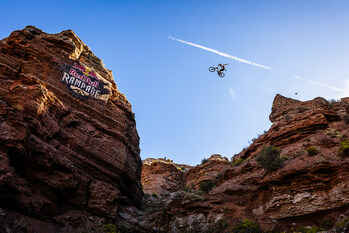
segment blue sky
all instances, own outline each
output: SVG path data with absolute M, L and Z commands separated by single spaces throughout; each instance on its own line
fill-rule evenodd
M 229 158 L 250 144 L 247 142 L 270 127 L 269 116 L 273 99 L 277 93 L 302 100 L 308 100 L 320 96 L 330 100 L 349 95 L 349 29 L 349 1 L 312 0 L 264 1 L 235 0 L 225 1 L 155 1 L 151 0 L 143 1 L 29 1 L 1 0 L 2 12 L 0 16 L 0 38 L 7 37 L 12 31 L 21 29 L 28 25 L 33 25 L 49 33 L 56 33 L 71 28 L 112 71 L 119 90 L 124 93 L 132 105 L 136 115 L 137 127 L 141 140 L 141 158 L 166 156 L 177 162 L 195 165 L 212 154 L 218 153 Z M 263 69 L 226 58 L 210 52 L 169 39 L 168 35 L 287 72 L 287 74 L 271 70 Z M 222 79 L 215 74 L 208 71 L 208 67 L 220 63 L 228 63 L 226 77 Z M 309 80 L 336 87 L 344 91 L 337 91 L 306 81 Z M 305 79 L 295 79 L 292 75 L 299 75 Z

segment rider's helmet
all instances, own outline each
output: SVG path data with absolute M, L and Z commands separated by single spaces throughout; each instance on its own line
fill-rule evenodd
M 218 64 L 218 66 L 222 66 L 222 64 Z

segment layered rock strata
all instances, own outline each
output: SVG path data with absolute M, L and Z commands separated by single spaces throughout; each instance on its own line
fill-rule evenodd
M 140 181 L 141 169 L 139 142 L 134 115 L 131 110 L 131 106 L 123 94 L 119 92 L 113 78 L 112 74 L 73 31 L 69 30 L 56 34 L 48 34 L 32 26 L 25 27 L 25 29 L 13 32 L 9 37 L 0 41 L 0 206 L 8 216 L 22 214 L 46 221 L 65 222 L 73 228 L 94 216 L 106 218 L 113 218 L 121 205 L 128 204 L 140 206 L 143 194 Z M 68 219 L 73 216 L 78 220 L 70 224 Z M 0 221 L 4 219 L 0 215 Z
M 157 225 L 152 227 L 162 232 L 219 232 L 212 231 L 212 227 L 222 226 L 223 222 L 230 225 L 220 232 L 229 230 L 243 220 L 250 219 L 259 224 L 262 230 L 267 231 L 276 230 L 291 231 L 303 226 L 323 226 L 323 223 L 335 223 L 349 216 L 349 156 L 340 152 L 340 145 L 349 139 L 349 103 L 348 98 L 344 98 L 340 101 L 327 101 L 321 98 L 303 102 L 277 95 L 274 100 L 270 117 L 273 124 L 269 130 L 254 140 L 252 144 L 234 157 L 230 163 L 224 159 L 209 160 L 204 164 L 194 167 L 183 173 L 183 187 L 174 192 L 167 192 L 156 200 L 152 197 L 148 197 L 147 202 L 153 211 L 145 217 L 147 223 L 158 220 Z M 282 167 L 276 171 L 268 172 L 255 160 L 262 148 L 270 145 L 279 147 L 284 163 Z M 153 176 L 153 180 L 162 180 L 162 176 L 169 173 L 165 172 L 147 174 L 147 176 Z M 148 193 L 152 193 L 152 185 L 142 180 L 144 186 L 148 188 Z M 311 147 L 313 152 L 309 152 Z

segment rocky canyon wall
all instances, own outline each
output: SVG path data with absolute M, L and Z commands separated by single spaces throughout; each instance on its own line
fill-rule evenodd
M 141 169 L 139 142 L 135 119 L 131 106 L 123 94 L 118 91 L 112 74 L 72 30 L 67 30 L 57 34 L 49 34 L 29 25 L 23 30 L 15 31 L 8 37 L 0 41 L 0 206 L 8 217 L 0 217 L 0 221 L 10 222 L 12 217 L 18 213 L 45 221 L 53 221 L 59 225 L 73 227 L 96 217 L 113 218 L 121 205 L 128 204 L 137 206 L 141 204 L 143 194 L 140 181 Z
M 340 101 L 327 101 L 321 97 L 304 102 L 277 95 L 274 100 L 270 117 L 272 124 L 271 128 L 263 134 L 253 140 L 252 144 L 233 157 L 232 161 L 228 161 L 224 158 L 214 155 L 203 163 L 182 172 L 175 164 L 161 165 L 162 160 L 156 160 L 148 164 L 142 175 L 142 182 L 146 193 L 147 203 L 153 210 L 146 217 L 148 224 L 156 220 L 160 222 L 158 230 L 164 232 L 228 232 L 245 220 L 251 220 L 258 224 L 263 231 L 284 231 L 293 232 L 300 227 L 310 227 L 315 226 L 319 228 L 331 225 L 335 231 L 335 224 L 349 218 L 349 103 L 348 98 L 344 98 Z M 262 167 L 257 158 L 262 153 L 262 149 L 273 145 L 275 150 L 280 152 L 280 158 L 283 162 L 281 166 L 269 171 Z M 175 184 L 169 188 L 167 184 Z

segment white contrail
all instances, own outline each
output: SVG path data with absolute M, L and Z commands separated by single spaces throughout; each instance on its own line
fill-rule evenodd
M 330 89 L 340 92 L 344 92 L 344 90 L 330 85 L 318 82 L 313 80 L 307 79 L 303 77 L 296 75 L 292 75 L 295 79 L 299 79 L 304 80 L 310 83 L 314 84 Z
M 193 43 L 179 39 L 169 36 L 170 39 L 186 44 L 202 49 L 215 53 L 221 56 L 229 58 L 237 61 L 251 65 L 262 68 L 272 70 L 276 70 L 276 69 L 266 66 L 253 62 L 231 55 L 221 52 L 217 50 L 213 49 L 203 46 Z
M 293 75 L 281 70 L 263 65 L 250 61 L 241 58 L 228 54 L 221 52 L 217 50 L 213 49 L 200 45 L 190 42 L 179 39 L 169 36 L 168 37 L 168 38 L 185 44 L 199 48 L 208 51 L 215 53 L 221 56 L 225 57 L 244 63 L 258 67 L 270 70 L 273 70 L 287 75 L 291 75 L 293 78 L 297 79 L 301 79 L 313 84 L 314 84 L 330 89 L 340 92 L 344 92 L 344 90 L 330 85 L 311 80 L 297 75 Z

